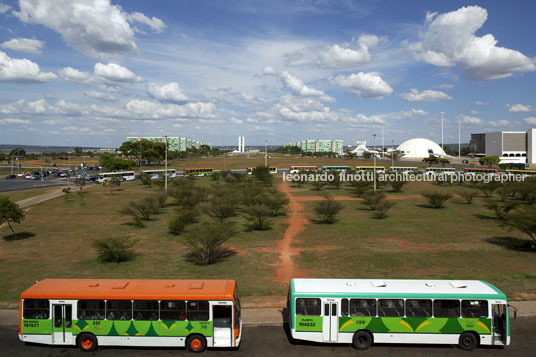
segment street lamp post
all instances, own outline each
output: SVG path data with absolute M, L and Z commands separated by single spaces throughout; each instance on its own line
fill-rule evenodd
M 444 151 L 443 142 L 443 118 L 444 112 L 441 112 L 442 117 L 441 118 L 441 147 Z
M 391 157 L 392 161 L 391 166 L 394 166 L 394 140 L 392 139 Z
M 376 153 L 375 142 L 376 134 L 373 134 L 374 140 L 374 152 L 373 150 L 374 161 L 373 178 L 374 182 L 373 187 L 374 187 L 374 191 L 376 191 Z
M 167 136 L 164 136 L 165 150 L 165 171 L 164 175 L 165 181 L 165 193 L 167 196 L 168 188 L 168 172 L 167 170 L 168 166 L 167 157 L 168 149 L 167 140 Z
M 459 120 L 459 143 L 458 158 L 462 157 L 461 156 L 461 120 Z

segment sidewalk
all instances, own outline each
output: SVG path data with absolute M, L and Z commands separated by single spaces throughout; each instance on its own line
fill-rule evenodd
M 279 308 L 269 307 L 271 308 L 246 308 L 242 309 L 243 326 L 281 326 L 282 324 L 287 322 L 287 316 L 283 316 L 283 307 Z M 536 317 L 536 301 L 511 301 L 509 304 L 518 308 L 517 317 Z M 0 310 L 0 326 L 9 326 L 18 325 L 19 310 Z M 513 317 L 513 309 L 510 307 L 510 316 Z
M 65 187 L 61 187 L 58 191 L 51 192 L 44 194 L 28 198 L 17 202 L 20 208 L 24 209 L 30 206 L 38 204 L 48 200 L 53 199 L 65 195 L 65 193 L 61 190 Z M 76 192 L 80 190 L 80 187 L 71 185 L 71 192 Z M 86 190 L 97 185 L 89 185 L 84 187 Z

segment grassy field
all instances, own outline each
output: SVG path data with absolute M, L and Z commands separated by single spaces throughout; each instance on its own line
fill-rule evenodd
M 31 207 L 23 224 L 15 227 L 17 231 L 30 233 L 31 237 L 20 240 L 9 240 L 10 232 L 6 225 L 0 229 L 0 261 L 0 306 L 15 306 L 20 292 L 39 279 L 50 278 L 216 278 L 228 278 L 237 280 L 243 296 L 283 295 L 285 290 L 271 280 L 276 268 L 270 265 L 278 258 L 270 250 L 282 236 L 286 227 L 283 216 L 277 217 L 272 230 L 260 232 L 247 232 L 243 230 L 227 244 L 238 252 L 217 265 L 201 267 L 185 261 L 184 257 L 186 250 L 179 237 L 169 234 L 167 224 L 176 206 L 170 205 L 144 228 L 138 229 L 129 224 L 130 218 L 119 214 L 118 210 L 129 201 L 154 194 L 154 190 L 144 187 L 138 181 L 121 184 L 120 191 L 110 196 L 108 188 L 96 187 L 86 194 L 85 205 L 81 205 L 80 198 L 73 194 L 68 202 L 62 197 Z M 134 261 L 118 264 L 102 263 L 96 259 L 96 253 L 91 246 L 91 240 L 106 236 L 122 237 L 127 236 L 140 240 L 136 246 L 137 256 Z M 245 222 L 239 217 L 235 219 L 239 228 Z M 210 179 L 206 178 L 198 181 L 208 183 Z
M 361 201 L 345 201 L 337 224 L 327 225 L 314 223 L 315 215 L 313 209 L 314 202 L 303 202 L 305 215 L 312 223 L 307 225 L 296 246 L 303 249 L 295 260 L 298 269 L 306 269 L 311 277 L 340 278 L 400 278 L 475 279 L 489 281 L 505 291 L 510 298 L 525 299 L 536 299 L 536 274 L 535 253 L 526 249 L 527 236 L 517 232 L 503 229 L 493 213 L 482 205 L 484 198 L 478 197 L 472 205 L 466 204 L 464 199 L 456 196 L 450 199 L 443 210 L 428 208 L 425 199 L 418 196 L 424 190 L 435 190 L 454 194 L 474 188 L 467 185 L 440 186 L 430 183 L 410 183 L 404 187 L 404 193 L 387 193 L 395 196 L 395 205 L 388 213 L 389 217 L 385 219 L 374 219 L 371 212 Z M 297 196 L 319 195 L 319 192 L 310 190 L 310 185 L 302 188 L 295 188 Z M 349 195 L 345 189 L 335 190 L 322 190 L 333 195 Z
M 7 192 L 2 192 L 1 191 L 0 196 L 9 196 L 12 201 L 17 202 L 28 198 L 37 196 L 51 192 L 61 190 L 61 188 L 57 187 L 47 187 L 49 188 L 44 188 L 24 190 Z

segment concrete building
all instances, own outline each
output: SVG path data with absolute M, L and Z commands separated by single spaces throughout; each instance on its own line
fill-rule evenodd
M 333 152 L 339 154 L 343 154 L 343 140 L 321 140 L 315 139 L 317 140 L 305 140 L 288 143 L 283 146 L 296 146 L 301 148 L 303 152 L 308 152 L 312 153 L 317 152 Z
M 536 138 L 536 129 L 530 129 L 525 132 L 516 132 L 512 131 L 506 132 L 491 132 L 485 134 L 485 150 L 486 156 L 497 156 L 501 159 L 501 163 L 534 164 L 536 163 L 536 155 L 534 142 Z
M 187 149 L 195 148 L 199 149 L 203 145 L 211 146 L 210 144 L 188 138 L 178 137 L 167 137 L 168 147 L 169 151 L 178 152 L 187 151 Z M 143 139 L 148 140 L 154 142 L 163 142 L 163 137 L 127 137 L 127 141 L 131 142 L 135 142 L 139 141 Z

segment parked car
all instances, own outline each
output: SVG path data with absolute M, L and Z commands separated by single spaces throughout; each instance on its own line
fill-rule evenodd
M 17 176 L 22 177 L 24 177 L 22 176 L 29 174 L 26 172 L 21 172 L 17 174 Z
M 36 180 L 40 178 L 40 175 L 37 175 L 33 174 L 27 177 L 27 178 L 32 180 Z
M 17 177 L 16 175 L 12 174 L 8 175 L 4 178 L 7 179 L 16 179 Z

